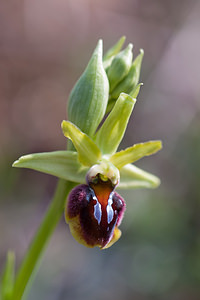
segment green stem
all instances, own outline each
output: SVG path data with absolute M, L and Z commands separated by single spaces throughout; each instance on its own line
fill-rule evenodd
M 35 235 L 35 236 L 24 258 L 17 274 L 13 292 L 12 300 L 21 300 L 24 293 L 26 287 L 33 273 L 38 265 L 39 261 L 44 250 L 55 228 L 62 216 L 67 195 L 71 189 L 74 185 L 74 183 L 68 182 L 64 180 L 60 179 L 57 186 L 54 197 L 39 228 Z

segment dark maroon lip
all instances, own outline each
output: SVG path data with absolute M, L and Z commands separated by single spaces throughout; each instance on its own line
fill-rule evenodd
M 110 180 L 105 181 L 101 180 L 100 176 L 97 176 L 93 182 L 88 185 L 84 184 L 78 186 L 73 189 L 70 194 L 68 199 L 68 203 L 66 211 L 66 216 L 67 214 L 69 218 L 73 218 L 79 216 L 78 220 L 80 224 L 76 227 L 81 231 L 79 233 L 86 243 L 90 246 L 99 246 L 102 248 L 108 244 L 112 238 L 114 230 L 116 226 L 121 223 L 125 209 L 125 201 L 120 195 L 115 192 L 114 187 Z

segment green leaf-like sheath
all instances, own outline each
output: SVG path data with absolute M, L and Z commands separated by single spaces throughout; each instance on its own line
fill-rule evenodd
M 68 121 L 63 121 L 61 125 L 64 134 L 67 138 L 71 139 L 78 153 L 78 158 L 80 162 L 81 163 L 86 166 L 92 166 L 92 165 L 97 163 L 101 158 L 101 152 L 99 148 L 98 147 L 89 136 L 84 133 L 76 126 L 72 123 Z
M 148 142 L 136 144 L 131 147 L 127 148 L 126 149 L 116 153 L 110 157 L 110 162 L 114 164 L 118 169 L 120 169 L 127 164 L 132 163 L 144 157 L 144 156 L 148 156 L 153 154 L 157 152 L 157 151 L 161 149 L 162 145 L 161 141 L 150 141 Z
M 80 183 L 84 183 L 86 174 L 89 168 L 84 167 L 80 164 L 78 160 L 78 156 L 77 152 L 69 151 L 54 151 L 52 152 L 48 152 L 32 154 L 26 155 L 21 157 L 13 163 L 13 167 L 26 168 L 32 169 L 58 177 L 67 180 Z
M 117 188 L 120 189 L 128 189 L 147 188 L 154 188 L 158 187 L 160 183 L 160 179 L 154 175 L 143 170 L 131 164 L 130 164 L 123 166 L 120 172 L 120 182 Z

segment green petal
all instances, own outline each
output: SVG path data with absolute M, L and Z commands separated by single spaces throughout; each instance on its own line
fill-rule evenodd
M 160 179 L 152 174 L 149 173 L 131 164 L 130 164 L 123 166 L 120 172 L 120 182 L 117 188 L 122 189 L 127 189 L 146 188 L 154 188 L 158 187 L 160 183 Z
M 96 135 L 96 142 L 99 147 L 104 154 L 111 154 L 115 152 L 119 145 L 123 137 L 131 114 L 136 100 L 134 99 L 130 96 L 124 93 L 121 93 L 114 106 L 112 110 Z
M 103 58 L 103 62 L 104 61 L 112 57 L 113 56 L 118 54 L 122 47 L 125 41 L 126 37 L 124 36 L 122 36 L 117 42 L 117 43 L 112 46 L 105 54 Z
M 91 166 L 96 163 L 101 159 L 101 152 L 98 147 L 92 140 L 89 136 L 84 133 L 77 127 L 72 123 L 68 121 L 63 121 L 61 125 L 64 134 L 67 138 L 71 139 L 78 153 L 78 158 L 80 162 L 81 163 L 86 166 Z
M 161 149 L 162 145 L 161 141 L 151 141 L 147 142 L 133 145 L 134 146 L 127 148 L 126 149 L 116 153 L 109 158 L 110 162 L 115 165 L 118 169 L 121 169 L 124 165 L 135 162 L 145 156 L 148 156 L 155 153 L 159 150 Z
M 77 152 L 69 151 L 56 151 L 52 152 L 40 153 L 26 155 L 21 157 L 13 163 L 13 167 L 26 168 L 35 170 L 62 178 L 70 181 L 82 183 L 85 182 L 85 178 L 88 168 L 84 167 L 80 164 L 78 160 L 78 156 Z

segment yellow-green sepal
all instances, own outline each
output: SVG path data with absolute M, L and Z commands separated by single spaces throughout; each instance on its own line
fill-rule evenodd
M 109 160 L 113 164 L 119 169 L 120 169 L 127 164 L 132 163 L 144 157 L 144 156 L 148 156 L 153 154 L 160 150 L 162 148 L 162 144 L 161 141 L 150 141 L 148 142 L 136 144 L 131 147 L 125 149 L 112 155 Z
M 117 43 L 113 45 L 114 46 L 110 48 L 106 53 L 103 58 L 103 65 L 105 70 L 109 67 L 112 62 L 113 59 L 115 55 L 117 55 L 121 49 L 125 41 L 126 37 L 124 36 L 122 36 L 117 42 Z
M 58 177 L 67 180 L 80 183 L 83 183 L 87 172 L 90 168 L 82 166 L 78 160 L 78 153 L 71 151 L 52 151 L 54 152 L 49 152 L 30 154 L 21 157 L 13 163 L 13 167 L 24 168 L 32 169 L 38 171 Z
M 84 133 L 76 126 L 72 123 L 68 121 L 63 121 L 61 125 L 64 135 L 71 140 L 78 153 L 78 159 L 82 165 L 89 167 L 98 162 L 101 158 L 101 152 L 99 148 L 98 147 L 88 135 Z
M 126 164 L 128 165 L 123 166 L 120 171 L 120 182 L 117 188 L 120 189 L 128 189 L 147 188 L 155 188 L 159 186 L 160 184 L 160 179 L 156 176 L 141 169 L 131 164 Z
M 115 153 L 123 137 L 131 114 L 136 100 L 134 99 L 130 96 L 124 93 L 121 93 L 114 106 L 112 110 L 105 121 L 102 126 L 97 133 L 95 139 L 96 143 L 101 150 L 103 154 L 110 154 Z
M 85 70 L 75 85 L 70 94 L 68 104 L 68 119 L 81 129 L 84 132 L 90 136 L 93 136 L 99 124 L 104 116 L 106 110 L 108 99 L 109 89 L 109 85 L 107 76 L 103 66 L 102 56 L 103 52 L 102 40 L 99 41 L 87 66 Z

